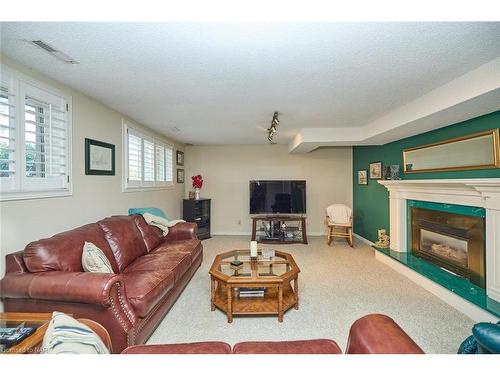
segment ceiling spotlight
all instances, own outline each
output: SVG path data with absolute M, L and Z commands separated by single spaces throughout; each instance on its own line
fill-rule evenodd
M 274 136 L 277 132 L 277 127 L 280 123 L 280 122 L 278 118 L 279 113 L 276 111 L 275 111 L 271 122 L 271 126 L 267 129 L 268 133 L 268 141 L 271 143 L 275 143 L 273 140 Z

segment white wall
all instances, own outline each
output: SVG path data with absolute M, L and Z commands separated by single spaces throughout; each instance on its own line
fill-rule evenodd
M 136 124 L 125 116 L 82 94 L 47 78 L 2 56 L 2 64 L 72 95 L 73 111 L 72 162 L 73 196 L 63 197 L 0 202 L 0 277 L 4 274 L 5 264 L 5 254 L 23 249 L 27 243 L 81 225 L 99 220 L 107 216 L 119 214 L 126 214 L 129 207 L 153 206 L 162 208 L 173 218 L 180 217 L 184 190 L 184 186 L 175 182 L 172 189 L 164 190 L 122 193 L 122 118 L 128 120 L 130 124 Z M 94 139 L 115 145 L 116 161 L 116 176 L 85 176 L 84 159 L 84 138 Z M 173 144 L 176 149 L 184 150 L 184 146 L 173 142 L 160 135 L 165 142 Z
M 309 234 L 322 234 L 326 232 L 324 223 L 325 207 L 333 203 L 344 203 L 352 206 L 352 147 L 321 148 L 306 154 L 288 154 L 286 146 L 276 145 L 249 146 L 245 145 L 235 146 L 186 146 L 186 196 L 191 188 L 191 175 L 201 174 L 205 180 L 200 196 L 212 199 L 212 233 L 237 234 L 249 234 L 251 230 L 251 221 L 249 213 L 249 181 L 256 179 L 303 179 L 307 181 L 307 222 Z

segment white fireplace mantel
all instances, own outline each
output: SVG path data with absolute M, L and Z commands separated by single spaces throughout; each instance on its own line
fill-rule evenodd
M 486 208 L 486 289 L 488 297 L 500 302 L 500 178 L 482 178 L 480 179 L 444 179 L 422 180 L 379 180 L 378 182 L 389 190 L 390 212 L 390 225 L 391 249 L 400 252 L 407 252 L 407 200 L 416 200 L 481 207 Z

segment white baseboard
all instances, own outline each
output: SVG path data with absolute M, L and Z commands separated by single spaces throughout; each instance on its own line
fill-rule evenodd
M 375 258 L 385 264 L 397 271 L 409 279 L 438 297 L 476 322 L 495 322 L 499 319 L 497 317 L 438 284 L 390 257 L 378 251 L 375 251 Z
M 359 235 L 360 234 L 353 233 L 353 236 L 370 246 L 374 246 L 374 243 L 371 241 Z

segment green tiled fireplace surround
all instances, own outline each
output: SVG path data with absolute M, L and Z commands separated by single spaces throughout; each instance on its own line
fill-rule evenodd
M 500 304 L 486 296 L 486 290 L 470 282 L 461 276 L 455 275 L 444 270 L 432 263 L 418 257 L 412 255 L 410 251 L 404 252 L 400 252 L 374 247 L 376 251 L 378 251 L 402 264 L 423 276 L 447 289 L 468 301 L 496 316 L 500 318 Z M 416 207 L 473 216 L 485 217 L 485 208 L 457 205 L 410 200 L 407 200 L 407 215 L 408 233 L 411 233 L 410 228 L 410 207 Z M 408 236 L 408 250 L 410 250 L 410 236 Z

